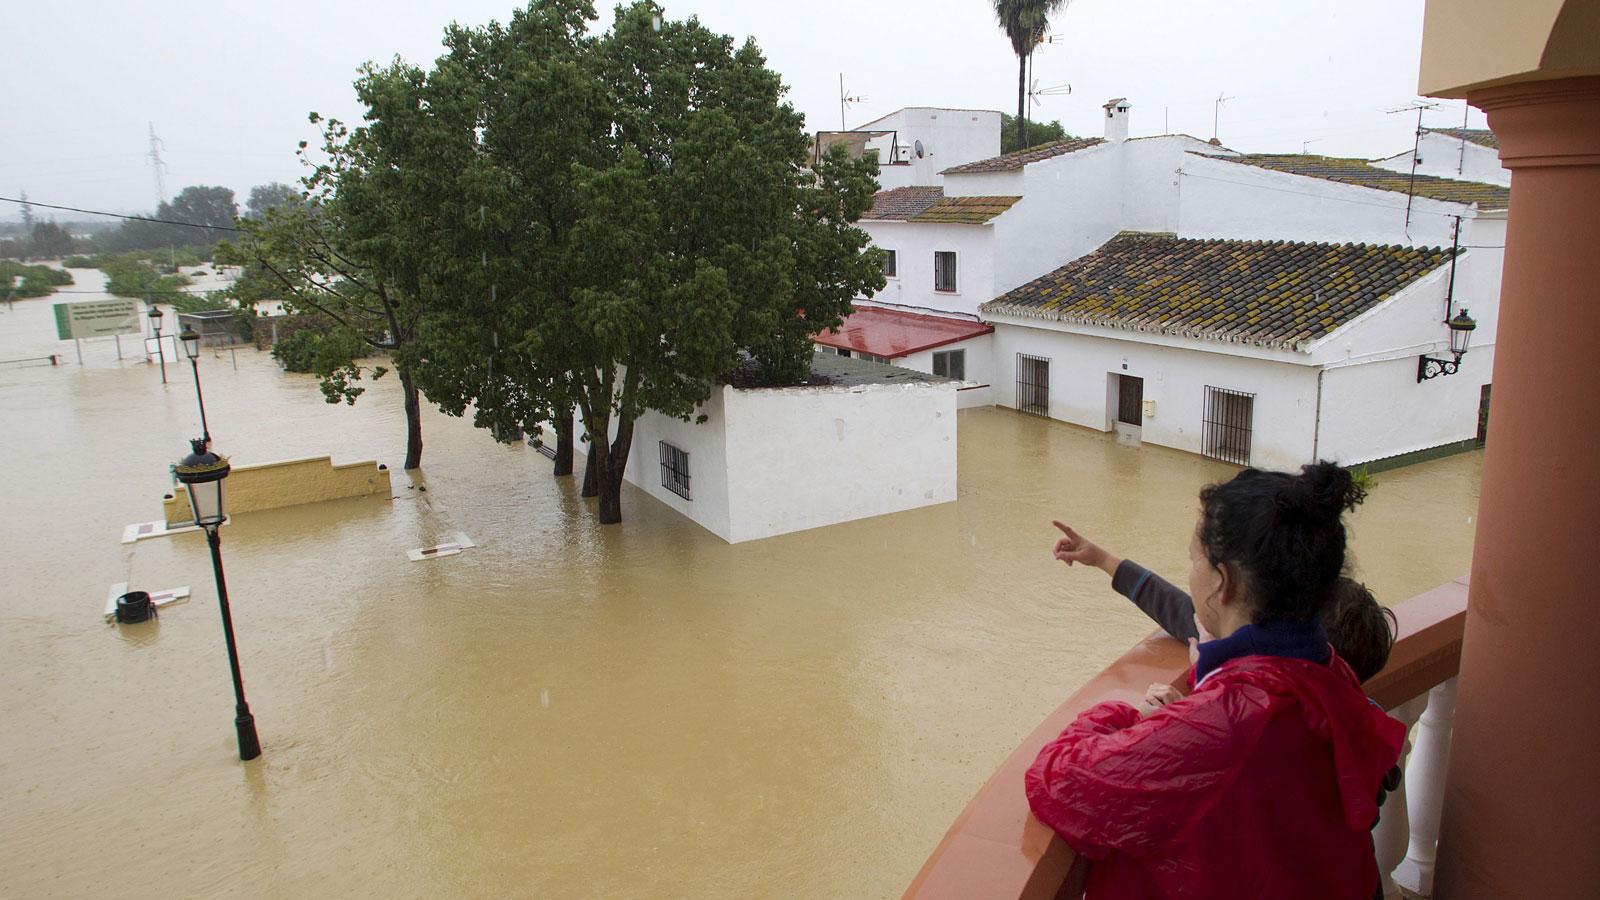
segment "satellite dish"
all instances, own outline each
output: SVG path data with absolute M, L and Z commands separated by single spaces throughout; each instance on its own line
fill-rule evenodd
M 914 141 L 914 153 L 917 158 L 923 158 L 925 155 L 925 149 L 922 141 L 919 139 Z

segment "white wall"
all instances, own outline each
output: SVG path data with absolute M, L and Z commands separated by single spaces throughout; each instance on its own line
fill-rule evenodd
M 880 185 L 885 189 L 907 185 L 939 185 L 942 180 L 941 171 L 954 166 L 999 155 L 1001 115 L 998 111 L 913 107 L 908 107 L 857 127 L 858 130 L 896 130 L 898 144 L 904 148 L 913 148 L 916 141 L 921 140 L 924 146 L 924 156 L 918 159 L 912 151 L 903 157 L 910 165 L 889 165 L 889 152 L 886 148 L 880 155 L 881 168 Z
M 1440 177 L 1510 186 L 1510 171 L 1502 166 L 1497 150 L 1429 131 L 1420 139 L 1416 156 L 1421 160 L 1416 167 L 1416 173 Z M 1413 153 L 1407 150 L 1390 157 L 1374 161 L 1373 165 L 1394 171 L 1410 173 Z
M 1490 382 L 1494 353 L 1493 345 L 1469 350 L 1457 373 L 1417 383 L 1418 354 L 1355 365 L 1330 367 L 1325 373 L 1322 388 L 1322 417 L 1318 452 L 1321 457 L 1349 465 L 1475 438 L 1481 387 Z M 1449 358 L 1449 353 L 1435 353 L 1436 357 Z
M 1071 325 L 1073 332 L 1049 327 L 1058 324 L 995 315 L 993 396 L 996 405 L 1016 408 L 1016 353 L 1050 358 L 1050 417 L 1108 432 L 1115 417 L 1107 376 L 1124 374 L 1144 378 L 1144 399 L 1155 403 L 1154 414 L 1143 421 L 1142 441 L 1196 453 L 1202 453 L 1205 388 L 1210 386 L 1255 394 L 1251 464 L 1265 468 L 1290 468 L 1310 460 L 1316 408 L 1316 369 L 1294 362 L 1298 354 L 1264 350 L 1253 356 L 1236 356 L 1214 352 L 1215 343 L 1143 334 L 1140 338 L 1161 339 L 1159 343 L 1131 339 L 1113 329 Z
M 837 387 L 740 390 L 724 386 L 700 409 L 710 420 L 697 426 L 649 412 L 638 419 L 626 479 L 732 544 L 956 499 L 956 385 L 952 382 Z M 687 500 L 661 486 L 658 441 L 665 440 L 690 453 L 691 499 Z
M 749 540 L 956 500 L 956 389 L 953 382 L 740 391 L 725 388 L 731 519 L 729 542 Z
M 897 277 L 887 279 L 885 288 L 868 299 L 880 302 L 929 309 L 976 314 L 978 305 L 994 297 L 993 246 L 995 236 L 993 226 L 865 220 L 857 223 L 870 235 L 875 246 L 897 251 Z M 953 251 L 957 253 L 957 292 L 934 291 L 934 256 L 935 251 Z

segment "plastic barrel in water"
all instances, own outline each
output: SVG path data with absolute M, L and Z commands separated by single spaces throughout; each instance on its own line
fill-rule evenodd
M 132 591 L 119 597 L 116 606 L 116 618 L 119 623 L 133 623 L 144 622 L 150 618 L 153 610 L 149 593 L 142 591 Z

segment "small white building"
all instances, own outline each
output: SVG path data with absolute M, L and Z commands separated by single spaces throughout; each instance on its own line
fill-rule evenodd
M 1374 161 L 1374 166 L 1410 174 L 1415 159 L 1415 171 L 1419 174 L 1509 186 L 1510 171 L 1504 168 L 1499 158 L 1499 142 L 1493 132 L 1487 129 L 1449 128 L 1422 129 L 1415 152 L 1406 151 L 1387 158 Z
M 1001 113 L 997 111 L 927 107 L 906 107 L 850 130 L 817 132 L 815 146 L 819 152 L 835 144 L 845 144 L 854 156 L 876 153 L 880 164 L 879 184 L 885 190 L 908 186 L 936 186 L 941 183 L 941 169 L 998 155 L 1001 144 Z
M 838 329 L 820 333 L 813 338 L 819 352 L 889 364 L 958 381 L 957 408 L 992 404 L 989 385 L 993 377 L 991 338 L 994 328 L 972 316 L 950 313 L 923 313 L 860 303 Z
M 650 412 L 637 419 L 625 479 L 729 542 L 736 543 L 956 500 L 956 381 L 830 354 L 816 354 L 813 372 L 827 381 L 825 385 L 773 388 L 720 387 L 696 414 L 708 417 L 703 423 L 687 422 Z
M 1015 362 L 1014 386 L 994 385 L 995 403 L 1119 435 L 1124 442 L 1151 442 L 1244 465 L 1289 469 L 1320 457 L 1351 465 L 1476 439 L 1492 363 L 1493 322 L 1483 322 L 1454 375 L 1423 377 L 1422 356 L 1453 362 L 1445 320 L 1462 311 L 1459 272 L 1466 260 L 1444 249 L 1383 245 L 1201 239 L 1129 231 L 1082 258 L 986 303 L 983 317 L 995 325 L 994 357 Z

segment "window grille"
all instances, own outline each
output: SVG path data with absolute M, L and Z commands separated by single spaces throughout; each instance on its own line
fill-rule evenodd
M 1207 386 L 1206 390 L 1203 429 L 1203 451 L 1206 456 L 1240 465 L 1250 465 L 1254 394 Z
M 884 270 L 885 277 L 897 277 L 897 251 L 893 250 L 885 250 Z
M 1049 359 L 1018 353 L 1017 358 L 1017 408 L 1021 411 L 1049 415 Z
M 659 441 L 662 486 L 685 499 L 691 499 L 690 488 L 689 453 L 664 441 Z
M 953 350 L 949 351 L 937 351 L 933 353 L 933 374 L 961 381 L 965 381 L 964 368 L 964 350 Z
M 952 251 L 935 251 L 934 256 L 935 282 L 934 290 L 944 292 L 955 292 L 957 288 L 957 264 L 956 253 Z

